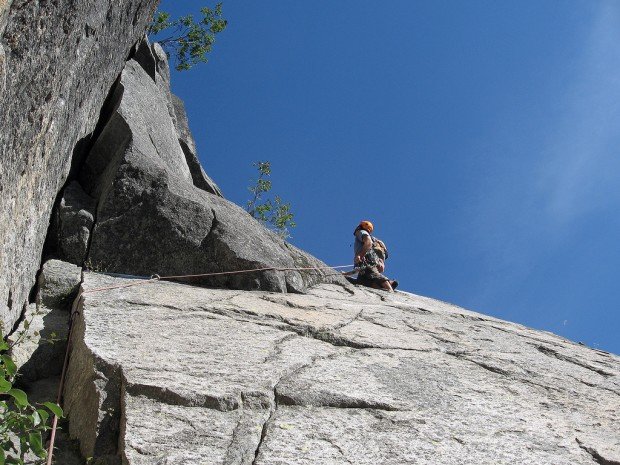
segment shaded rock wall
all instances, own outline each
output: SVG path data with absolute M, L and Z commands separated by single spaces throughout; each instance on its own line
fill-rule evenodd
M 0 120 L 3 126 L 0 135 L 0 243 L 0 317 L 5 328 L 10 328 L 21 313 L 40 266 L 41 254 L 53 204 L 70 171 L 72 158 L 81 154 L 95 128 L 106 96 L 124 65 L 131 48 L 143 34 L 155 8 L 157 0 L 73 0 L 61 2 L 46 0 L 1 0 L 0 5 Z

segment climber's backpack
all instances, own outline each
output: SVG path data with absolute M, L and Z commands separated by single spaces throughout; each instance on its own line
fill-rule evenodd
M 387 248 L 383 242 L 383 241 L 371 236 L 372 242 L 372 249 L 377 255 L 377 256 L 383 260 L 386 260 L 388 257 L 388 253 Z

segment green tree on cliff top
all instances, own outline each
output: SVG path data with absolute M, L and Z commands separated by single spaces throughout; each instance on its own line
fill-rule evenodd
M 176 71 L 187 71 L 197 64 L 208 62 L 207 53 L 211 52 L 217 34 L 223 31 L 227 27 L 227 22 L 222 16 L 222 3 L 217 3 L 214 8 L 204 7 L 199 10 L 203 18 L 196 22 L 191 14 L 173 20 L 169 13 L 161 11 L 156 13 L 147 31 L 148 35 L 154 38 L 163 48 L 169 57 L 174 57 Z M 168 34 L 161 38 L 156 37 L 164 32 Z

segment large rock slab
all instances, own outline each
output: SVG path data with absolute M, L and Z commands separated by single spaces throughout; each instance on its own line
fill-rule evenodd
M 80 176 L 81 183 L 87 192 L 99 202 L 87 261 L 93 269 L 138 275 L 180 275 L 213 273 L 271 267 L 285 268 L 326 267 L 322 262 L 288 244 L 249 216 L 243 209 L 197 185 L 195 170 L 190 169 L 168 106 L 168 96 L 140 63 L 129 59 L 116 89 L 114 99 L 119 104 L 86 160 Z M 318 271 L 258 272 L 194 279 L 195 283 L 232 288 L 301 292 L 307 287 L 321 281 L 346 283 L 332 270 L 327 269 Z
M 93 0 L 54 2 L 16 0 L 0 2 L 0 119 L 2 126 L 0 133 L 0 247 L 0 321 L 6 329 L 11 327 L 20 314 L 35 281 L 54 200 L 67 179 L 73 156 L 79 157 L 98 121 L 106 96 L 123 67 L 132 45 L 141 37 L 157 3 L 153 0 L 97 1 Z
M 131 464 L 368 464 L 573 464 L 618 463 L 620 459 L 620 357 L 569 342 L 557 336 L 481 315 L 449 304 L 414 295 L 320 285 L 305 295 L 196 288 L 169 282 L 144 282 L 86 273 L 65 394 L 72 436 L 80 438 L 83 454 Z

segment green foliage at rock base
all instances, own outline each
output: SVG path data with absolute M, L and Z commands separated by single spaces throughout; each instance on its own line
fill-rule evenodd
M 5 339 L 0 331 L 0 464 L 24 465 L 26 454 L 32 453 L 39 458 L 39 463 L 43 463 L 47 455 L 44 445 L 44 434 L 50 429 L 50 425 L 53 415 L 63 417 L 63 411 L 57 404 L 50 402 L 34 405 L 29 402 L 27 394 L 22 390 L 14 387 L 15 379 L 17 375 L 17 367 L 9 354 L 12 347 Z M 19 334 L 15 342 L 23 340 Z M 24 333 L 27 329 L 28 324 L 24 324 Z

